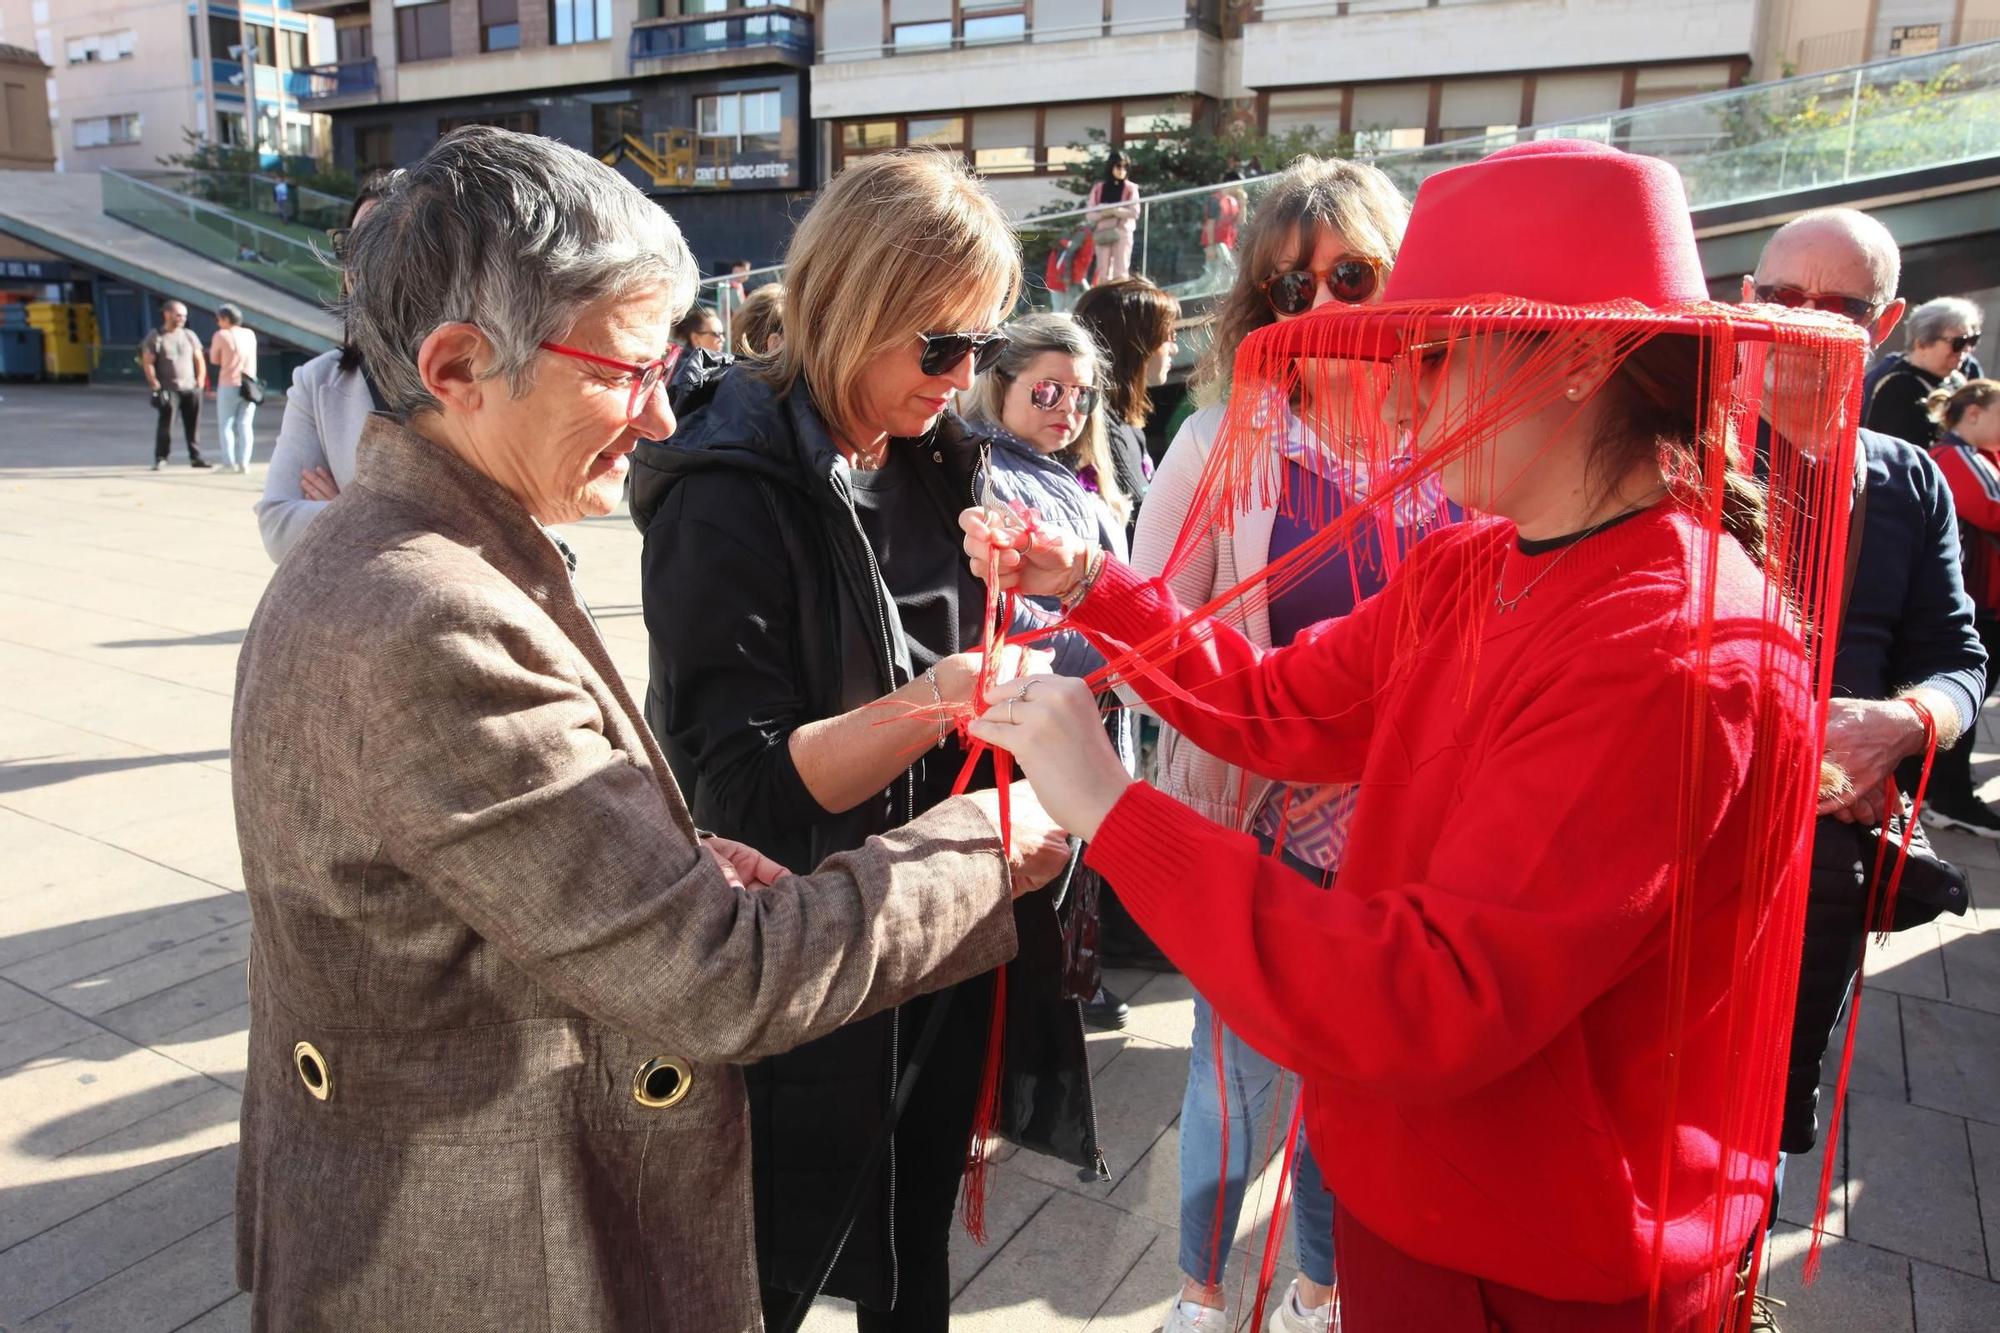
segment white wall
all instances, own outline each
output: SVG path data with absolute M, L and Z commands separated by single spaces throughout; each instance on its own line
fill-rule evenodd
M 1326 0 L 1264 0 L 1263 21 L 1244 25 L 1242 80 L 1253 89 L 1293 86 L 1650 61 L 1700 59 L 1749 55 L 1757 39 L 1757 0 L 1463 0 L 1434 7 L 1336 15 Z

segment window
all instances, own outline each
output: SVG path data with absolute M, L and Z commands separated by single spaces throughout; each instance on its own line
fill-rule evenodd
M 1022 41 L 1026 34 L 1026 21 L 1024 12 L 998 15 L 966 15 L 963 20 L 963 40 L 966 45 Z
M 296 69 L 313 64 L 310 57 L 308 35 L 304 30 L 282 29 L 279 34 L 285 65 L 288 69 Z
M 220 61 L 241 62 L 243 34 L 237 19 L 210 14 L 208 19 L 210 52 L 212 59 Z
M 1112 108 L 1107 104 L 1064 104 L 1047 108 L 1044 125 L 1045 159 L 1047 167 L 1056 170 L 1089 162 L 1093 130 L 1108 139 L 1112 120 Z
M 601 158 L 621 144 L 626 136 L 642 137 L 642 121 L 639 103 L 632 101 L 618 103 L 601 103 L 592 105 L 592 152 Z
M 142 139 L 141 117 L 137 112 L 119 115 L 85 118 L 75 120 L 75 145 L 78 149 L 136 143 Z
M 260 66 L 275 67 L 277 63 L 277 50 L 274 30 L 268 25 L 253 23 L 244 23 L 243 30 L 245 41 L 254 53 L 253 63 Z
M 450 5 L 447 0 L 433 0 L 429 3 L 399 5 L 396 11 L 397 25 L 398 59 L 404 62 L 446 58 L 452 55 L 450 29 Z
M 518 20 L 518 0 L 479 0 L 479 14 L 482 52 L 488 52 L 519 49 L 520 44 L 520 26 Z
M 1185 102 L 1176 100 L 1157 100 L 1153 101 L 1129 101 L 1123 104 L 1123 136 L 1124 140 L 1147 139 L 1184 132 L 1192 128 L 1192 112 Z
M 69 64 L 112 62 L 132 58 L 135 50 L 135 33 L 129 29 L 116 32 L 69 39 L 67 43 L 67 60 Z
M 1407 127 L 1373 127 L 1355 131 L 1355 151 L 1358 156 L 1365 157 L 1396 150 L 1423 147 L 1426 141 L 1426 129 L 1421 126 Z
M 1035 111 L 1024 109 L 982 110 L 973 118 L 972 135 L 974 165 L 980 173 L 989 175 L 1020 174 L 1037 170 Z
M 354 132 L 355 158 L 355 171 L 358 176 L 365 177 L 372 173 L 392 169 L 395 165 L 393 142 L 393 128 L 388 125 L 357 126 Z
M 440 118 L 438 131 L 440 138 L 459 128 L 474 125 L 490 126 L 525 134 L 537 134 L 539 125 L 538 111 L 530 110 L 516 111 Z
M 948 49 L 952 43 L 952 23 L 948 20 L 893 25 L 892 39 L 895 50 L 899 53 L 929 49 Z
M 772 153 L 780 152 L 781 115 L 780 94 L 776 89 L 702 97 L 697 102 L 697 126 L 700 137 L 730 141 L 737 152 Z
M 283 127 L 283 147 L 286 154 L 294 156 L 313 156 L 315 147 L 313 130 L 310 123 L 293 120 L 285 123 Z
M 890 121 L 849 122 L 841 126 L 841 146 L 843 156 L 851 157 L 894 149 L 900 144 L 898 122 Z
M 362 23 L 336 28 L 336 59 L 342 63 L 363 61 L 372 58 L 372 24 Z
M 551 39 L 554 44 L 563 45 L 605 40 L 612 36 L 612 0 L 551 0 Z
M 906 143 L 909 147 L 950 148 L 960 147 L 965 143 L 964 120 L 960 116 L 908 118 Z
M 239 111 L 218 111 L 216 116 L 217 126 L 216 138 L 222 147 L 239 148 L 247 146 L 247 132 L 245 114 Z

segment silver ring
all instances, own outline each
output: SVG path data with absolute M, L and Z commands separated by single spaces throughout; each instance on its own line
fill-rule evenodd
M 1015 724 L 1016 720 L 1014 714 L 1015 705 L 1019 702 L 1019 696 L 1008 700 L 1008 715 L 1007 722 L 1010 726 Z
M 1029 698 L 1029 694 L 1033 681 L 1030 679 L 1023 682 L 1014 698 L 1019 701 L 1027 701 Z

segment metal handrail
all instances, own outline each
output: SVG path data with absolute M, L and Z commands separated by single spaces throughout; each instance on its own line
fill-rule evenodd
M 1094 37 L 1143 35 L 1190 30 L 1200 28 L 1200 17 L 1193 12 L 1177 17 L 1159 17 L 1113 20 L 1109 23 L 1072 24 L 1049 27 L 1027 24 L 1019 38 L 968 40 L 961 35 L 954 35 L 947 41 L 902 48 L 892 42 L 825 49 L 820 54 L 821 63 L 852 63 L 866 58 L 929 54 L 1034 42 L 1038 39 L 1081 40 Z M 982 16 L 975 12 L 966 16 L 973 19 Z
M 287 234 L 267 228 L 241 217 L 232 211 L 202 200 L 161 188 L 121 170 L 104 168 L 100 170 L 103 176 L 119 179 L 144 191 L 157 195 L 175 205 L 214 215 L 235 226 L 242 227 L 285 246 L 302 249 L 320 260 L 326 258 L 317 249 Z

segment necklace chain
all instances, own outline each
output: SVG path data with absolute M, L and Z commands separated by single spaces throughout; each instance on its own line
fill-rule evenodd
M 1493 609 L 1497 614 L 1504 614 L 1517 608 L 1541 582 L 1551 574 L 1571 552 L 1590 538 L 1620 520 L 1645 508 L 1649 501 L 1622 510 L 1577 534 L 1561 551 L 1518 592 L 1511 597 L 1504 596 L 1502 591 L 1505 570 L 1504 559 L 1496 576 Z

